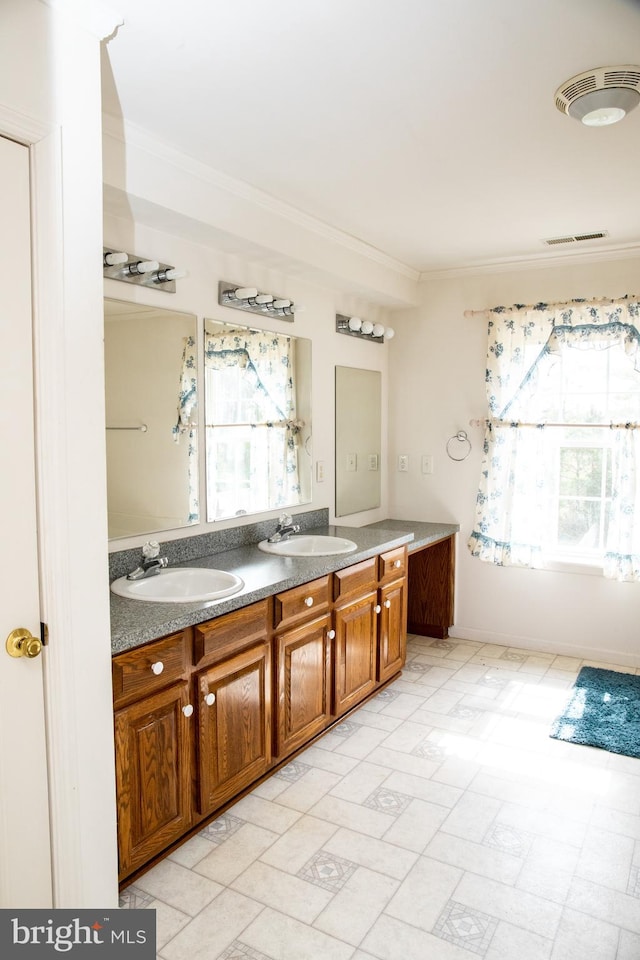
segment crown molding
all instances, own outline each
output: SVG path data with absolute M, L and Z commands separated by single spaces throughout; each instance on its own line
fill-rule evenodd
M 471 263 L 449 268 L 420 271 L 419 283 L 432 280 L 451 279 L 532 269 L 542 269 L 550 267 L 572 266 L 590 262 L 602 262 L 629 259 L 640 257 L 640 243 L 634 242 L 595 250 L 563 254 L 542 254 L 534 256 L 500 259 Z
M 124 17 L 102 0 L 40 0 L 56 12 L 67 15 L 99 40 L 109 39 L 124 22 Z
M 420 272 L 361 240 L 328 224 L 321 220 L 242 181 L 236 179 L 185 154 L 153 136 L 139 126 L 108 114 L 103 114 L 103 134 L 142 150 L 158 158 L 230 195 L 251 203 L 274 215 L 301 227 L 325 240 L 349 250 L 368 260 L 416 283 L 420 280 Z

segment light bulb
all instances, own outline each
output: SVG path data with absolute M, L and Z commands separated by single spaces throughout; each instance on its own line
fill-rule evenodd
M 138 261 L 128 265 L 125 269 L 128 274 L 135 276 L 153 272 L 159 270 L 159 261 Z
M 351 317 L 348 322 L 349 330 L 353 332 L 357 332 L 361 329 L 362 325 L 362 320 L 357 317 Z
M 186 277 L 188 274 L 187 270 L 171 268 L 166 270 L 159 270 L 152 278 L 155 283 L 161 283 Z
M 385 340 L 389 340 L 392 339 L 395 335 L 395 330 L 392 328 L 386 328 L 384 335 Z
M 258 292 L 257 288 L 238 288 L 234 290 L 236 291 L 231 291 L 237 300 L 245 300 L 253 298 L 257 296 Z
M 123 252 L 112 252 L 104 254 L 103 266 L 115 266 L 127 263 L 128 259 L 127 253 Z
M 373 326 L 372 336 L 379 338 L 383 336 L 385 332 L 385 329 L 383 325 L 378 323 Z
M 260 305 L 270 304 L 274 299 L 273 295 L 267 294 L 260 294 L 255 297 L 255 302 Z
M 369 321 L 365 321 L 362 323 L 361 330 L 362 334 L 366 335 L 370 335 L 373 331 L 374 327 L 373 323 Z
M 275 309 L 282 309 L 291 305 L 291 300 L 286 299 L 273 300 L 272 307 Z
M 618 107 L 603 107 L 592 111 L 583 116 L 581 121 L 584 125 L 591 126 L 603 126 L 612 124 L 618 122 L 625 117 L 626 111 Z

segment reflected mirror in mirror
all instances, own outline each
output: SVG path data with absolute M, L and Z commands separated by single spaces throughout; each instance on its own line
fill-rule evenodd
M 380 464 L 381 452 L 381 372 L 336 366 L 336 516 L 339 517 L 379 507 L 381 500 Z
M 311 420 L 311 343 L 308 339 L 205 319 L 204 346 L 204 382 L 207 519 L 211 521 L 310 503 L 312 493 Z
M 186 526 L 199 521 L 198 503 L 196 317 L 192 315 L 144 305 L 107 299 L 104 304 L 107 492 L 109 537 L 113 539 L 157 532 Z

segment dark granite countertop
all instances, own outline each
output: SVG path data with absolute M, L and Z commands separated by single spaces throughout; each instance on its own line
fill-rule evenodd
M 190 626 L 238 609 L 282 591 L 316 579 L 375 555 L 384 550 L 408 543 L 412 537 L 410 531 L 396 532 L 338 526 L 326 526 L 305 532 L 345 537 L 357 542 L 357 550 L 348 554 L 309 558 L 278 557 L 261 551 L 256 544 L 248 545 L 171 565 L 215 568 L 237 574 L 244 582 L 244 588 L 233 596 L 215 601 L 184 603 L 164 603 L 146 602 L 124 598 L 111 594 L 111 627 L 112 653 L 118 653 Z
M 186 566 L 215 568 L 236 574 L 244 581 L 244 588 L 233 596 L 214 601 L 183 603 L 144 602 L 120 597 L 111 593 L 111 643 L 113 655 L 185 628 L 236 610 L 277 593 L 313 580 L 378 554 L 382 551 L 407 544 L 410 550 L 423 547 L 459 530 L 458 525 L 389 520 L 358 528 L 333 525 L 304 530 L 309 533 L 324 534 L 348 538 L 356 542 L 357 550 L 348 554 L 309 558 L 280 557 L 263 552 L 253 543 L 191 559 L 187 562 L 171 562 L 172 567 Z
M 408 520 L 388 519 L 367 525 L 366 529 L 374 529 L 381 532 L 384 530 L 394 533 L 410 532 L 414 537 L 408 546 L 408 552 L 412 553 L 440 540 L 453 535 L 459 531 L 459 524 L 412 521 Z

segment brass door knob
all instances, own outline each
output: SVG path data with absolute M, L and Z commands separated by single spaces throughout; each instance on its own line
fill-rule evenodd
M 40 654 L 42 647 L 42 643 L 40 639 L 32 635 L 30 631 L 25 628 L 17 628 L 10 633 L 6 641 L 6 649 L 8 654 L 15 658 L 21 657 L 34 658 Z

